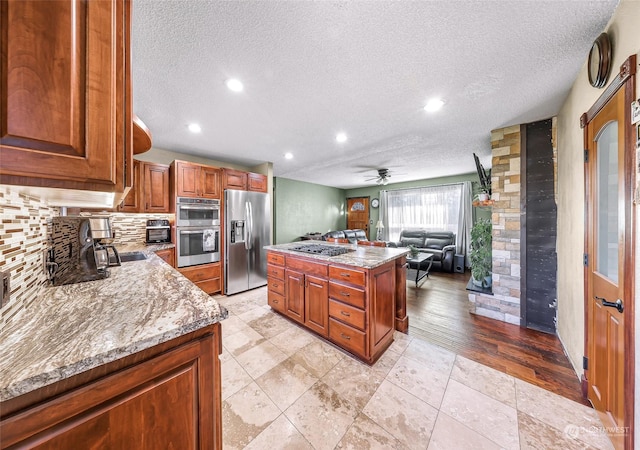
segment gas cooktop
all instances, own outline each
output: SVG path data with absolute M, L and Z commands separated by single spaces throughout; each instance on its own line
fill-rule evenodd
M 341 255 L 352 250 L 348 248 L 328 245 L 318 244 L 313 244 L 311 245 L 303 245 L 295 247 L 291 247 L 290 250 L 307 253 L 317 254 L 321 255 L 330 256 L 336 256 Z

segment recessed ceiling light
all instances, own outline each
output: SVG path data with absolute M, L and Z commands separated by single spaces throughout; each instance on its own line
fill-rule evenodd
M 201 132 L 201 128 L 198 124 L 194 123 L 188 125 L 188 129 L 193 133 L 199 133 Z
M 437 111 L 443 107 L 444 103 L 441 99 L 437 98 L 433 98 L 429 100 L 424 108 L 425 111 L 429 112 L 433 112 Z
M 236 79 L 228 79 L 226 82 L 226 86 L 231 90 L 235 92 L 239 92 L 243 91 L 243 86 L 242 82 Z
M 347 136 L 345 133 L 341 132 L 336 135 L 336 141 L 340 143 L 343 143 L 347 141 Z
M 293 159 L 293 154 L 290 152 L 286 152 L 288 153 L 285 153 L 284 157 L 286 158 L 284 159 Z

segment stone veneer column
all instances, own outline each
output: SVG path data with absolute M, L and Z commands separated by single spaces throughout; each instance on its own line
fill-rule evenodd
M 491 134 L 492 158 L 492 168 L 491 172 L 493 208 L 492 213 L 493 295 L 469 293 L 470 312 L 514 324 L 520 325 L 520 175 L 520 124 L 510 127 L 494 130 Z

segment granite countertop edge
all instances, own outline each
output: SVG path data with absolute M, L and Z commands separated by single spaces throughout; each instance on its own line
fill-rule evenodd
M 212 297 L 208 295 L 155 255 L 156 251 L 175 247 L 174 244 L 128 244 L 117 246 L 119 253 L 143 252 L 147 256 L 147 260 L 125 263 L 108 279 L 57 287 L 45 286 L 39 291 L 36 303 L 41 306 L 28 307 L 12 319 L 17 323 L 10 324 L 0 331 L 0 340 L 8 344 L 0 350 L 0 402 L 4 402 L 100 366 L 198 330 L 228 318 L 228 311 Z M 95 307 L 99 314 L 104 314 L 96 303 L 113 296 L 108 288 L 104 298 L 93 299 L 89 298 L 94 292 L 100 293 L 102 286 L 110 286 L 112 291 L 122 279 L 134 276 L 135 280 L 129 280 L 129 287 L 133 287 L 134 293 L 128 296 L 125 290 L 118 299 L 107 300 L 104 308 L 108 314 L 109 306 L 115 307 L 120 315 L 114 314 L 113 320 L 117 322 L 129 309 L 136 310 L 130 314 L 140 321 L 148 319 L 150 324 L 135 322 L 115 325 L 116 332 L 107 328 L 105 316 L 95 321 L 104 326 L 93 333 L 87 329 L 92 326 L 80 321 L 80 313 L 76 319 L 78 323 L 61 323 L 73 308 L 74 302 L 83 310 Z M 126 330 L 115 345 L 109 347 L 109 339 L 122 328 Z M 63 312 L 54 314 L 54 318 L 49 321 L 47 308 L 53 307 L 65 308 Z M 153 298 L 142 300 L 138 294 L 148 291 Z M 63 334 L 69 329 L 73 337 L 67 339 Z M 92 343 L 76 342 L 83 339 L 94 339 Z M 31 327 L 37 328 L 35 337 L 30 333 Z M 51 346 L 62 355 L 52 355 Z M 79 346 L 75 352 L 67 347 L 73 345 Z M 141 278 L 135 277 L 136 272 L 142 272 Z M 91 345 L 95 345 L 98 349 L 93 353 Z M 145 283 L 155 285 L 151 290 Z M 42 342 L 48 338 L 55 343 Z M 166 307 L 166 311 L 161 310 L 162 305 Z M 49 330 L 42 330 L 50 324 Z M 163 295 L 162 299 L 154 298 Z
M 336 256 L 332 256 L 296 251 L 291 248 L 302 246 L 319 245 L 318 241 L 301 241 L 292 243 L 269 245 L 263 249 L 280 252 L 294 256 L 307 258 L 330 263 L 350 266 L 367 269 L 372 269 L 378 267 L 398 258 L 408 254 L 409 250 L 405 248 L 383 247 L 364 246 L 353 244 L 338 244 L 321 241 L 322 245 L 341 247 L 351 250 L 344 254 Z

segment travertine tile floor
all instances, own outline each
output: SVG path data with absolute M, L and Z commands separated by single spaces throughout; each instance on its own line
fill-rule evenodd
M 240 449 L 506 449 L 613 449 L 594 410 L 416 338 L 397 332 L 393 344 L 373 367 L 367 366 L 271 311 L 266 302 L 266 289 L 262 288 L 238 295 L 217 298 L 231 313 L 223 323 L 222 385 L 223 407 L 223 442 L 225 450 Z

